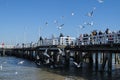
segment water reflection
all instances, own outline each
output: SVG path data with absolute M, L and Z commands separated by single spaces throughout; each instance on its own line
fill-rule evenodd
M 112 79 L 119 80 L 120 78 L 120 73 L 119 75 L 120 70 L 114 70 L 112 73 L 112 75 L 110 75 L 106 72 L 100 73 L 102 72 L 97 72 L 92 70 L 88 67 L 85 67 L 85 66 L 82 68 L 77 69 L 73 67 L 65 68 L 52 69 L 50 68 L 41 67 L 35 66 L 37 65 L 33 62 L 26 60 L 18 58 L 12 57 L 0 57 L 0 65 L 2 65 L 2 69 L 0 71 L 0 80 L 107 80 L 105 79 L 109 80 Z M 17 64 L 21 62 L 23 64 Z

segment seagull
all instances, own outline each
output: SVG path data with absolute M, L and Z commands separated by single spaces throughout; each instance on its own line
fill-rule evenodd
M 45 56 L 50 57 L 46 52 L 44 54 Z
M 56 20 L 54 20 L 54 24 L 57 24 L 59 22 Z
M 58 48 L 59 54 L 62 54 L 63 53 L 61 49 Z
M 92 17 L 93 15 L 93 11 L 89 12 L 87 15 L 88 17 Z
M 60 27 L 63 27 L 64 25 L 65 24 L 61 24 Z
M 84 22 L 84 25 L 88 24 L 86 23 L 88 22 Z
M 16 76 L 18 73 L 19 72 L 15 72 Z
M 46 61 L 46 64 L 49 64 L 50 62 L 50 60 L 48 58 Z
M 60 29 L 58 30 L 61 30 L 63 28 L 64 24 L 62 24 L 56 28 Z
M 64 19 L 64 16 L 61 16 L 61 19 Z
M 0 70 L 2 70 L 2 63 L 0 66 Z
M 74 12 L 72 12 L 71 15 L 74 16 Z
M 47 48 L 43 54 L 44 55 L 48 57 L 50 57 L 47 53 Z
M 96 7 L 93 7 L 93 10 L 96 10 Z
M 82 25 L 79 25 L 80 29 L 82 29 L 86 27 Z
M 93 26 L 94 22 L 93 24 L 93 21 L 89 23 L 86 23 L 86 25 L 91 26 Z
M 73 62 L 78 69 L 80 67 L 80 63 L 78 64 L 77 62 Z
M 101 0 L 96 0 L 100 3 L 103 3 L 105 1 Z
M 63 28 L 60 26 L 56 28 L 60 29 L 58 30 L 61 30 Z
M 48 22 L 46 22 L 45 25 L 48 25 Z
M 96 6 L 95 8 L 94 6 L 92 11 L 87 13 L 88 18 L 89 17 L 92 17 L 94 12 L 95 9 L 96 11 Z
M 18 62 L 18 64 L 23 64 L 24 62 L 25 61 L 22 61 Z
M 94 25 L 93 21 L 88 25 L 93 26 Z

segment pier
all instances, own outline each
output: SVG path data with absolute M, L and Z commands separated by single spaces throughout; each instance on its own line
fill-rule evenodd
M 120 32 L 114 33 L 110 33 L 98 34 L 97 35 L 95 31 L 92 35 L 84 34 L 78 38 L 76 39 L 69 36 L 65 37 L 61 36 L 59 38 L 47 39 L 43 39 L 41 36 L 38 42 L 38 43 L 31 44 L 33 43 L 25 44 L 23 44 L 15 46 L 11 48 L 5 47 L 7 48 L 3 47 L 0 50 L 1 56 L 6 55 L 4 54 L 9 55 L 22 58 L 28 59 L 33 61 L 38 65 L 47 65 L 52 68 L 63 67 L 70 67 L 71 59 L 73 64 L 73 65 L 78 68 L 82 68 L 84 64 L 90 64 L 87 66 L 89 66 L 96 71 L 103 71 L 107 69 L 107 71 L 111 72 L 112 70 L 113 62 L 116 66 L 117 65 L 120 63 L 119 52 L 120 54 Z M 114 63 L 113 61 L 114 59 Z
M 38 65 L 44 64 L 48 64 L 53 66 L 54 67 L 58 67 L 62 65 L 65 66 L 69 66 L 70 64 L 70 58 L 74 59 L 73 60 L 73 64 L 75 64 L 77 68 L 82 68 L 82 64 L 86 63 L 90 64 L 90 66 L 96 65 L 94 66 L 96 71 L 104 71 L 106 65 L 109 72 L 110 71 L 112 70 L 112 62 L 113 64 L 112 60 L 113 54 L 115 55 L 115 61 L 114 63 L 116 64 L 120 62 L 118 61 L 120 61 L 118 56 L 117 56 L 120 52 L 120 44 L 102 44 L 98 45 L 98 44 L 96 45 L 89 45 L 73 46 L 60 46 L 56 45 L 52 46 L 53 45 L 49 46 L 39 46 L 26 48 L 22 47 L 24 48 L 18 48 L 4 49 L 0 49 L 1 53 L 4 53 L 1 55 L 5 55 L 5 54 L 14 56 L 23 58 L 35 61 Z M 98 57 L 102 58 L 100 60 L 99 62 L 98 58 L 99 59 Z M 100 56 L 97 55 L 100 54 Z M 101 65 L 101 66 L 98 65 L 102 64 Z M 95 55 L 94 57 L 92 56 Z

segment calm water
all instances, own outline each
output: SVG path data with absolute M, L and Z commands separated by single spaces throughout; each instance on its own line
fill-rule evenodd
M 97 72 L 88 68 L 89 67 L 84 67 L 81 69 L 77 69 L 72 67 L 68 68 L 53 69 L 49 68 L 43 68 L 43 67 L 41 68 L 37 66 L 36 65 L 35 63 L 30 61 L 18 58 L 12 57 L 0 57 L 0 80 L 112 80 L 110 79 L 115 80 L 120 80 L 120 71 L 119 69 L 113 70 L 111 75 L 106 72 L 106 71 L 102 73 L 101 72 Z

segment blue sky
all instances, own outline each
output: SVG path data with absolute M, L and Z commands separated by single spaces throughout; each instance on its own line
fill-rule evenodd
M 76 37 L 81 33 L 89 33 L 93 30 L 100 30 L 104 31 L 107 27 L 108 28 L 112 31 L 116 31 L 120 30 L 120 4 L 119 6 L 120 0 L 102 0 L 104 1 L 103 3 L 99 3 L 98 0 L 0 0 L 0 43 L 4 42 L 6 44 L 13 44 L 25 42 L 35 42 L 38 40 L 39 36 L 39 35 L 50 38 L 52 34 L 56 36 L 59 36 L 60 33 L 62 33 L 66 36 L 69 35 L 75 37 Z M 81 30 L 79 25 L 83 25 L 86 22 L 90 22 L 93 21 L 95 25 L 91 26 L 85 25 L 85 28 L 82 29 Z M 94 7 L 95 9 L 92 17 L 88 17 L 87 14 L 87 13 L 92 11 Z M 61 30 L 58 29 L 56 24 L 55 23 L 56 20 L 60 26 L 61 25 L 64 24 Z M 71 14 L 74 13 L 74 15 Z M 47 25 L 46 23 L 47 21 Z

